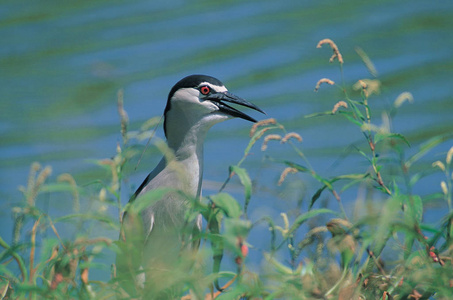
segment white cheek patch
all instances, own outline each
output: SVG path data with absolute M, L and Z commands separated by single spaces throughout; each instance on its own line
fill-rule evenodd
M 191 88 L 182 88 L 175 92 L 175 93 L 172 98 L 172 102 L 176 102 L 180 101 L 185 102 L 189 102 L 198 103 L 199 101 L 199 93 L 200 92 L 195 89 Z
M 215 104 L 210 101 L 204 101 L 200 99 L 201 93 L 195 88 L 182 88 L 175 92 L 171 100 L 173 105 L 173 109 L 179 109 L 185 112 L 185 114 L 191 117 L 198 117 L 202 115 L 208 114 L 212 112 L 218 111 L 220 109 Z

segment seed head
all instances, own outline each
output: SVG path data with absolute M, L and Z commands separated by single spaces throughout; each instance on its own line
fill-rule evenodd
M 337 110 L 341 107 L 348 108 L 348 104 L 344 101 L 340 101 L 338 102 L 337 102 L 334 106 L 332 110 L 332 114 L 335 114 Z
M 319 88 L 322 83 L 326 83 L 332 85 L 336 84 L 331 80 L 327 78 L 323 78 L 321 79 L 317 82 L 317 83 L 315 87 L 315 91 L 318 91 Z
M 298 140 L 300 142 L 302 142 L 302 138 L 299 134 L 294 132 L 291 132 L 287 134 L 282 138 L 284 139 L 281 139 L 281 143 L 286 143 L 290 138 L 294 138 Z
M 270 119 L 263 120 L 255 123 L 252 127 L 250 131 L 250 137 L 252 137 L 255 133 L 258 127 L 268 125 L 276 124 L 276 120 L 274 118 L 270 118 Z
M 280 140 L 283 138 L 280 135 L 276 134 L 270 134 L 265 137 L 262 145 L 261 150 L 264 151 L 267 149 L 267 145 L 268 141 L 273 140 Z
M 287 168 L 286 167 L 282 173 L 281 172 L 280 178 L 278 182 L 279 187 L 284 181 L 289 173 L 296 173 L 298 172 L 296 168 L 288 167 Z
M 330 59 L 329 62 L 333 62 L 336 57 L 340 63 L 341 64 L 345 63 L 344 62 L 341 54 L 339 50 L 337 45 L 330 39 L 324 39 L 320 41 L 319 41 L 317 45 L 317 48 L 321 48 L 323 44 L 327 44 L 332 48 L 333 52 L 333 54 Z

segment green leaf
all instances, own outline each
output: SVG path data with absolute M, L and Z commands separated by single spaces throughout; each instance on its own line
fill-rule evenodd
M 72 192 L 76 189 L 79 191 L 83 190 L 82 189 L 78 187 L 76 187 L 66 182 L 58 182 L 60 183 L 56 183 L 46 184 L 40 187 L 39 193 L 44 193 L 63 192 Z
M 357 148 L 356 147 L 357 152 L 367 159 L 367 160 L 371 165 L 372 163 L 372 161 L 368 155 L 363 151 Z
M 208 221 L 207 227 L 211 233 L 207 234 L 207 237 L 211 244 L 213 255 L 213 273 L 218 274 L 220 270 L 221 263 L 223 256 L 224 243 L 224 239 L 222 235 L 220 235 L 220 227 L 221 217 L 224 215 L 219 213 L 218 214 L 219 208 L 213 208 L 211 205 L 209 211 L 205 217 Z M 215 288 L 220 289 L 218 278 L 217 276 L 214 281 Z
M 227 218 L 224 222 L 225 227 L 225 231 L 224 235 L 227 240 L 231 238 L 234 239 L 234 245 L 232 246 L 236 245 L 236 238 L 239 237 L 246 237 L 251 229 L 251 225 L 250 221 L 239 219 L 233 219 Z
M 298 164 L 294 163 L 290 161 L 284 161 L 284 163 L 290 167 L 292 167 L 296 169 L 301 172 L 310 172 L 310 170 L 308 168 Z
M 407 211 L 406 211 L 409 216 L 418 223 L 422 221 L 424 209 L 423 208 L 423 202 L 420 196 L 416 195 L 412 195 L 414 196 L 408 196 L 405 201 L 407 205 L 406 207 Z
M 352 123 L 360 127 L 363 123 L 359 121 L 352 116 L 351 117 L 350 113 L 342 111 L 337 112 L 340 114 L 343 114 L 346 119 Z
M 435 235 L 437 235 L 442 233 L 442 230 L 440 230 L 434 226 L 430 224 L 420 224 L 420 229 L 423 231 L 429 232 Z
M 408 267 L 411 269 L 419 263 L 425 260 L 426 254 L 426 252 L 422 250 L 421 250 L 414 252 L 406 259 L 405 260 L 406 267 Z
M 350 263 L 352 260 L 354 256 L 356 245 L 356 243 L 354 239 L 351 235 L 347 234 L 343 234 L 342 236 L 337 236 L 333 238 L 332 237 L 332 241 L 336 242 L 336 245 L 341 257 L 341 265 L 346 268 Z
M 392 135 L 391 133 L 389 137 L 392 138 L 400 139 L 401 140 L 405 143 L 410 147 L 411 146 L 408 140 L 401 134 L 397 133 L 393 133 Z
M 330 181 L 326 179 L 325 179 L 314 172 L 311 172 L 312 177 L 318 181 L 322 183 L 331 191 L 333 191 L 333 187 Z
M 316 201 L 317 200 L 318 200 L 322 193 L 325 189 L 327 187 L 325 184 L 324 186 L 317 190 L 315 194 L 312 197 L 311 201 L 309 205 L 308 210 L 312 210 L 311 209 Z
M 81 269 L 85 268 L 92 269 L 104 270 L 106 271 L 110 270 L 111 266 L 101 262 L 86 261 L 88 262 L 82 262 L 77 266 Z
M 374 136 L 374 141 L 376 144 L 381 141 L 389 139 L 400 139 L 410 147 L 410 143 L 408 141 L 402 134 L 394 133 L 376 133 Z
M 71 220 L 75 219 L 86 220 L 94 220 L 99 221 L 108 225 L 112 228 L 118 230 L 120 225 L 109 216 L 104 215 L 86 214 L 69 214 L 71 215 L 67 215 L 54 219 L 53 221 L 54 223 L 71 221 Z
M 409 235 L 405 235 L 404 240 L 404 256 L 405 260 L 407 260 L 412 250 L 413 244 L 414 246 L 415 239 L 413 235 L 411 234 L 407 234 Z
M 340 179 L 350 179 L 351 181 L 343 186 L 341 189 L 341 192 L 343 192 L 352 186 L 356 184 L 360 183 L 365 179 L 369 177 L 371 175 L 368 173 L 364 173 L 366 174 L 352 174 L 341 176 L 336 177 L 343 177 Z M 351 177 L 348 177 L 349 176 Z
M 324 111 L 326 112 L 312 113 L 314 114 L 305 115 L 304 118 L 310 118 L 322 116 L 328 115 L 332 115 L 332 111 Z
M 226 193 L 220 193 L 209 197 L 209 199 L 229 217 L 232 218 L 238 218 L 242 215 L 242 211 L 240 206 L 236 200 L 230 195 Z
M 267 253 L 263 253 L 264 258 L 273 266 L 276 268 L 277 272 L 278 272 L 284 275 L 294 275 L 294 271 L 290 268 L 277 261 L 271 254 Z
M 352 174 L 346 174 L 337 176 L 332 179 L 335 180 L 335 181 L 345 179 L 358 180 L 366 178 L 369 176 L 369 173 L 362 174 L 360 173 L 354 173 Z
M 276 227 L 274 222 L 272 218 L 268 216 L 265 216 L 256 221 L 255 224 L 263 222 L 263 221 L 268 223 L 269 229 L 271 236 L 271 242 L 270 244 L 271 252 L 275 252 L 276 248 L 275 244 L 276 238 L 276 233 L 275 235 L 276 229 Z
M 420 159 L 430 150 L 434 147 L 438 145 L 446 140 L 446 136 L 444 135 L 439 135 L 441 136 L 436 136 L 430 139 L 426 142 L 421 145 L 418 152 L 411 156 L 406 162 L 406 167 L 410 169 L 411 165 Z
M 230 166 L 230 175 L 233 171 L 239 178 L 241 183 L 244 187 L 245 202 L 244 203 L 244 210 L 245 214 L 247 212 L 247 208 L 251 197 L 252 191 L 252 183 L 250 178 L 246 170 L 247 169 L 241 168 L 240 167 L 233 165 L 235 166 Z
M 391 233 L 393 233 L 391 230 L 393 226 L 398 220 L 397 216 L 401 211 L 401 201 L 400 197 L 390 197 L 386 202 L 380 214 L 378 226 L 376 231 L 373 236 L 375 244 L 373 251 L 376 256 L 380 255 Z
M 162 188 L 157 188 L 149 191 L 141 195 L 135 199 L 134 199 L 127 204 L 129 207 L 124 208 L 128 210 L 130 209 L 137 213 L 141 212 L 145 208 L 150 206 L 160 200 L 164 198 L 167 194 L 172 193 L 179 193 L 179 191 L 178 190 L 173 188 L 161 187 Z M 181 195 L 183 198 L 182 194 Z
M 404 256 L 406 260 L 412 252 L 412 248 L 416 239 L 420 237 L 417 230 L 422 219 L 423 213 L 423 204 L 421 198 L 417 195 L 412 196 L 399 194 L 399 190 L 397 185 L 395 183 L 395 195 L 404 206 L 404 224 L 408 228 L 404 228 L 397 226 L 394 227 L 404 232 Z
M 321 214 L 332 214 L 336 215 L 337 213 L 329 209 L 321 208 L 322 209 L 317 209 L 309 211 L 297 217 L 293 224 L 290 228 L 286 234 L 288 236 L 292 234 L 295 231 L 306 221 L 312 218 Z
M 382 165 L 378 165 L 376 167 L 376 171 L 379 172 L 381 171 L 379 170 L 381 170 L 383 166 Z M 376 163 L 377 164 L 377 160 Z
M 365 120 L 365 118 L 356 104 L 360 105 L 364 105 L 362 103 L 355 101 L 347 99 L 346 99 L 350 107 L 353 111 L 355 114 L 356 115 L 352 118 L 361 125 L 358 126 L 362 126 L 363 120 Z
M 309 173 L 312 177 L 321 183 L 331 191 L 333 192 L 334 190 L 330 180 L 325 179 L 319 175 L 315 172 L 301 165 L 288 161 L 284 161 L 285 164 L 296 169 L 301 172 L 305 172 Z M 319 197 L 323 190 L 323 187 L 322 190 L 318 190 L 315 194 L 312 199 L 312 204 L 311 202 L 310 208 Z
M 325 184 L 319 189 L 316 192 L 312 197 L 308 210 L 310 210 L 314 204 L 319 198 L 324 190 L 328 187 L 330 191 L 333 191 L 333 188 L 332 183 L 333 183 L 339 180 L 348 179 L 354 180 L 352 183 L 343 187 L 342 191 L 354 184 L 360 181 L 369 176 L 368 172 L 365 174 L 348 174 L 337 176 L 332 179 L 328 181 L 318 176 L 317 180 L 323 183 L 327 182 L 328 184 L 329 185 Z M 317 176 L 315 173 L 313 176 Z

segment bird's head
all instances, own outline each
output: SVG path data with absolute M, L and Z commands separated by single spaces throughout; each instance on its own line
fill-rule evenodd
M 238 117 L 249 121 L 256 122 L 256 120 L 248 115 L 229 105 L 226 103 L 231 103 L 251 108 L 260 112 L 265 113 L 259 107 L 229 92 L 221 81 L 213 77 L 204 75 L 191 75 L 182 79 L 174 85 L 169 94 L 167 103 L 164 114 L 164 127 L 165 133 L 168 139 L 168 131 L 173 129 L 176 130 L 197 125 L 207 129 L 215 124 L 231 118 Z

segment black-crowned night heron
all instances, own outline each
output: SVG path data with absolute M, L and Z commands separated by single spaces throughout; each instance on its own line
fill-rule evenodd
M 206 134 L 214 124 L 236 117 L 255 122 L 253 118 L 227 104 L 231 103 L 251 108 L 260 112 L 265 113 L 255 105 L 230 93 L 219 79 L 203 75 L 191 75 L 180 80 L 170 91 L 164 114 L 164 129 L 168 146 L 172 153 L 165 155 L 153 171 L 149 174 L 130 200 L 138 202 L 145 198 L 148 192 L 161 188 L 171 188 L 178 192 L 167 193 L 160 199 L 147 206 L 145 205 L 136 218 L 129 212 L 123 216 L 122 239 L 128 244 L 132 238 L 133 243 L 123 249 L 123 254 L 117 257 L 118 272 L 131 271 L 136 273 L 138 268 L 142 272 L 138 277 L 140 282 L 135 281 L 136 286 L 144 284 L 145 298 L 171 298 L 176 296 L 172 284 L 178 275 L 172 271 L 176 267 L 183 248 L 197 248 L 197 243 L 193 241 L 193 234 L 201 229 L 201 215 L 188 223 L 187 213 L 190 206 L 189 198 L 200 199 L 203 169 L 203 145 Z

